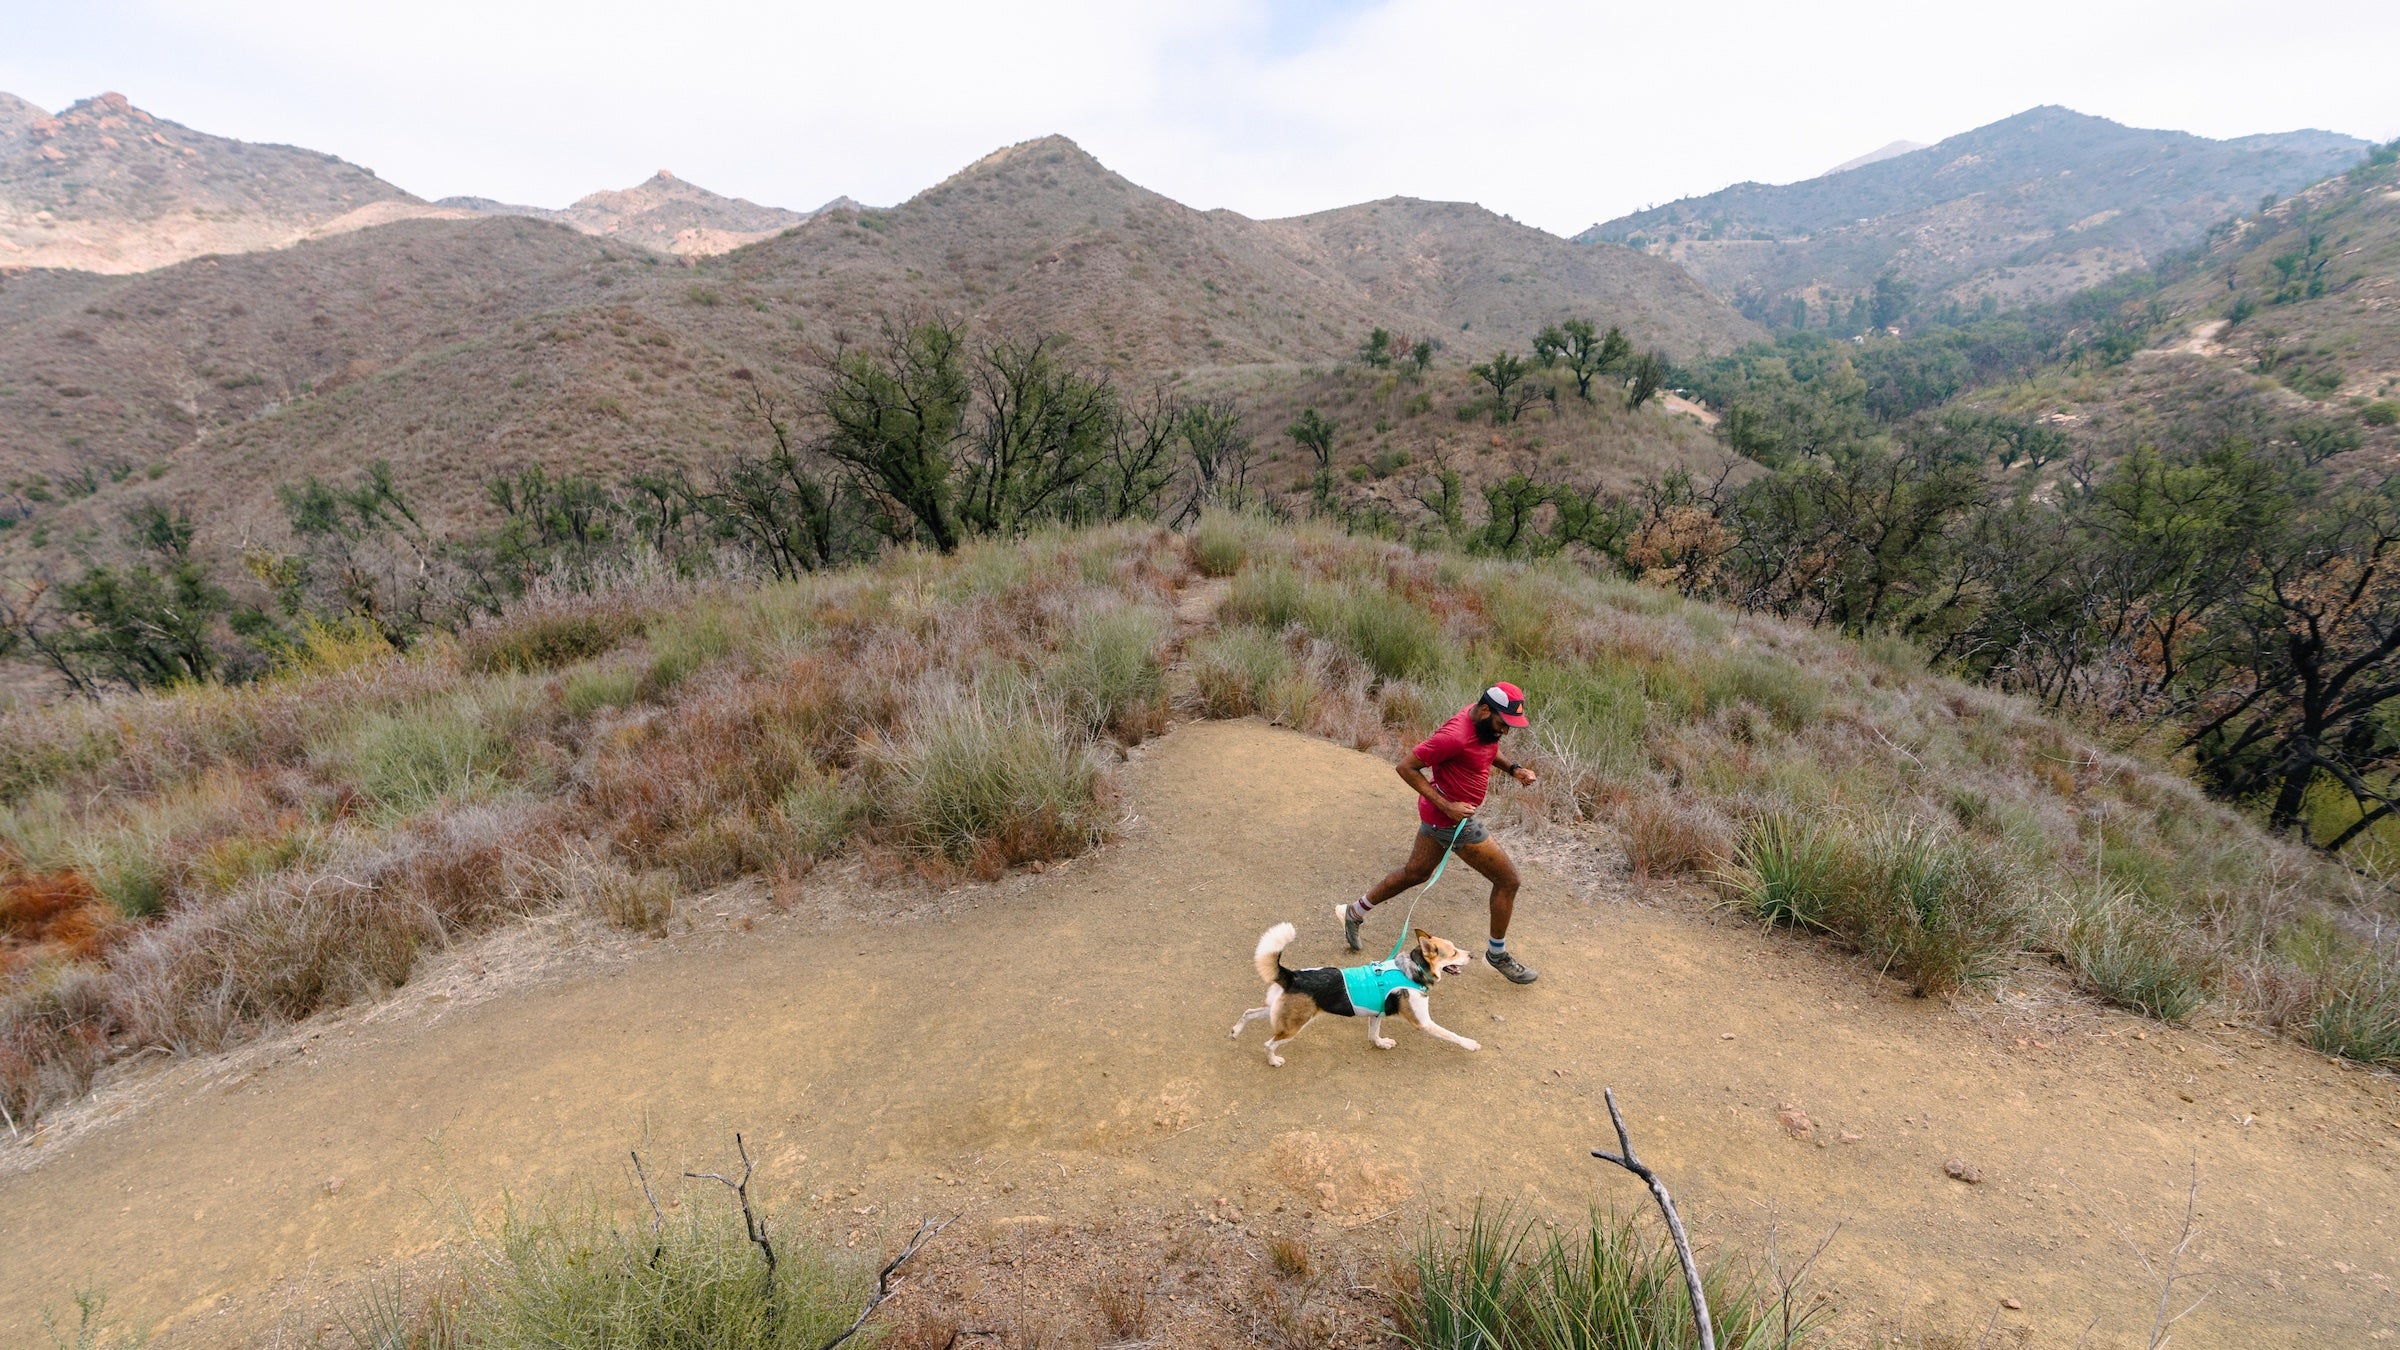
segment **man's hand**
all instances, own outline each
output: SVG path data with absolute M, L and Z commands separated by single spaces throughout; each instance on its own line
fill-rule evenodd
M 1467 820 L 1474 814 L 1476 808 L 1462 805 L 1445 797 L 1437 800 L 1437 807 L 1442 811 L 1455 823 Z
M 1512 771 L 1512 777 L 1521 784 L 1529 787 L 1534 785 L 1539 781 L 1538 776 L 1527 766 L 1520 764 Z

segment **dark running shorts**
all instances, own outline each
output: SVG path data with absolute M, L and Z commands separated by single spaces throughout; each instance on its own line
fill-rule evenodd
M 1483 825 L 1472 816 L 1455 826 L 1420 823 L 1420 835 L 1452 848 L 1479 844 L 1486 841 L 1489 836 Z

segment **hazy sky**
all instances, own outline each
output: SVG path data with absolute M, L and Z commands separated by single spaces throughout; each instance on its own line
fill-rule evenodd
M 335 152 L 424 197 L 469 193 L 555 207 L 594 188 L 627 186 L 663 166 L 717 191 L 802 208 L 843 193 L 877 205 L 904 199 L 1000 145 L 1060 131 L 1133 180 L 1193 205 L 1280 216 L 1394 194 L 1469 200 L 1563 234 L 1640 206 L 1745 180 L 1794 181 L 1894 139 L 1932 141 L 2040 103 L 2217 137 L 2316 126 L 2384 140 L 2400 133 L 2400 2 L 2332 0 L 2289 18 L 2249 1 L 2042 0 L 1979 5 L 1904 3 L 1518 3 L 1513 0 L 1335 0 L 1233 3 L 719 0 L 634 4 L 611 0 L 0 0 L 0 88 L 52 108 L 107 89 L 200 131 Z

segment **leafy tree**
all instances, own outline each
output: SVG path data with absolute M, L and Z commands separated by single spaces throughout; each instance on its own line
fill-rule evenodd
M 274 579 L 286 612 L 312 611 L 362 619 L 397 646 L 429 627 L 455 621 L 443 608 L 441 543 L 410 505 L 389 462 L 378 459 L 349 484 L 331 484 L 312 475 L 275 489 L 300 552 L 295 557 L 256 553 L 245 560 L 255 575 Z
M 1310 452 L 1320 470 L 1329 469 L 1331 452 L 1339 425 L 1320 415 L 1315 408 L 1309 407 L 1285 429 L 1286 436 L 1298 446 Z
M 1620 329 L 1612 325 L 1604 335 L 1597 335 L 1593 322 L 1577 319 L 1546 327 L 1536 341 L 1536 353 L 1545 353 L 1542 362 L 1545 367 L 1563 362 L 1575 380 L 1578 396 L 1589 401 L 1594 378 L 1625 368 L 1631 357 L 1633 348 Z
M 2288 528 L 2253 537 L 2254 571 L 2238 598 L 2221 610 L 2227 633 L 2193 669 L 2193 684 L 2205 691 L 2188 742 L 2204 780 L 2233 799 L 2267 798 L 2271 828 L 2299 824 L 2308 789 L 2327 776 L 2350 792 L 2362 812 L 2359 824 L 2327 844 L 2336 848 L 2393 811 L 2397 800 L 2388 785 L 2400 763 L 2400 743 L 2391 736 L 2386 712 L 2400 690 L 2400 483 L 2387 480 L 2372 487 L 2346 490 L 2292 516 Z
M 830 427 L 820 444 L 821 452 L 848 471 L 858 486 L 891 509 L 878 517 L 890 534 L 919 537 L 943 553 L 955 551 L 967 531 L 959 516 L 953 479 L 954 459 L 974 389 L 966 368 L 965 335 L 960 326 L 931 318 L 909 323 L 887 322 L 877 343 L 839 350 L 822 364 L 812 393 L 814 408 Z
M 1358 358 L 1362 363 L 1372 368 L 1389 369 L 1395 360 L 1394 335 L 1387 329 L 1378 327 L 1373 329 L 1359 351 Z
M 1408 358 L 1413 372 L 1421 376 L 1428 370 L 1433 354 L 1433 344 L 1431 340 L 1422 338 L 1415 341 L 1409 349 Z
M 1331 452 L 1337 432 L 1337 424 L 1321 416 L 1314 407 L 1309 407 L 1285 429 L 1287 436 L 1297 445 L 1309 451 L 1315 459 L 1316 467 L 1312 482 L 1313 494 L 1320 508 L 1329 503 L 1332 496 Z
M 1254 450 L 1252 439 L 1242 428 L 1238 407 L 1229 398 L 1184 403 L 1178 411 L 1176 430 L 1186 450 L 1190 470 L 1189 497 L 1174 521 L 1179 527 L 1206 507 L 1223 505 L 1239 511 L 1249 505 L 1246 485 Z
M 1877 331 L 1894 326 L 1905 316 L 1913 302 L 1916 286 L 1903 280 L 1894 271 L 1887 271 L 1876 278 L 1868 303 L 1867 326 Z
M 1671 365 L 1662 351 L 1653 350 L 1634 359 L 1630 364 L 1627 394 L 1628 409 L 1638 410 L 1663 387 Z
M 1491 361 L 1472 365 L 1469 372 L 1491 389 L 1491 410 L 1494 426 L 1514 421 L 1532 399 L 1532 391 L 1523 387 L 1529 373 L 1527 362 L 1505 349 L 1495 354 Z
M 1004 339 L 984 345 L 973 360 L 974 411 L 958 469 L 957 503 L 960 522 L 971 533 L 1016 534 L 1038 520 L 1079 516 L 1079 499 L 1095 481 L 1121 428 L 1122 408 L 1107 375 L 1080 370 L 1056 356 L 1056 339 L 1040 338 L 1023 341 Z

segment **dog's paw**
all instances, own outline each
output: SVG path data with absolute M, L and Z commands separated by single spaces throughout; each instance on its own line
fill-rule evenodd
M 1470 1052 L 1477 1051 L 1481 1048 L 1480 1044 L 1472 1039 L 1461 1041 L 1462 1048 Z
M 1379 1049 L 1388 1050 L 1396 1048 L 1397 1042 L 1394 1038 L 1378 1037 L 1373 1039 L 1373 1045 Z
M 1282 1067 L 1285 1062 L 1283 1058 L 1279 1056 L 1270 1055 L 1267 1062 L 1273 1067 Z

